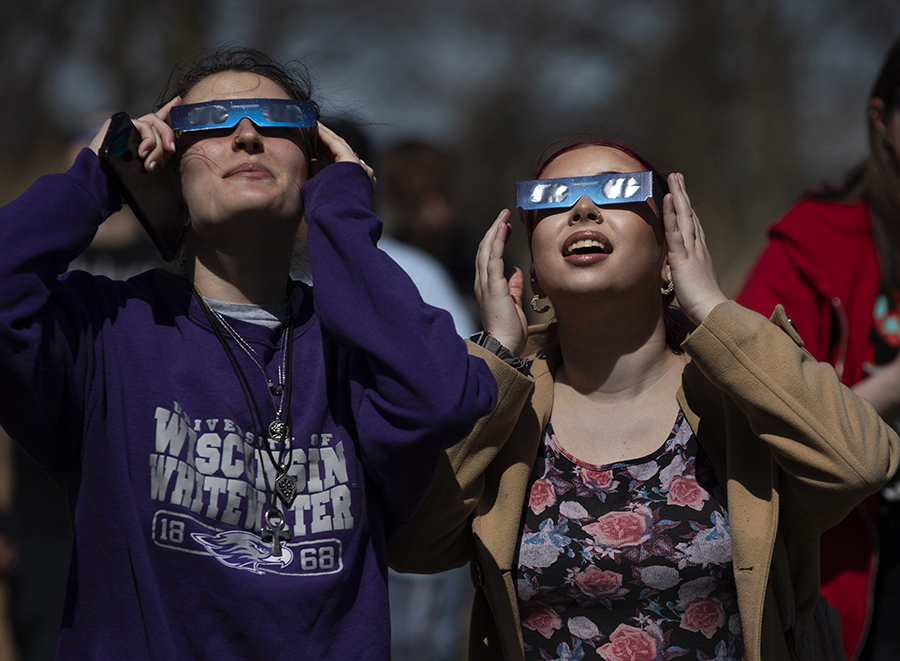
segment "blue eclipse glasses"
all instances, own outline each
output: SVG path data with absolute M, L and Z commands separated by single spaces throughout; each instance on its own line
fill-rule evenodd
M 543 179 L 517 182 L 516 207 L 525 211 L 570 208 L 583 196 L 587 196 L 598 206 L 616 205 L 653 200 L 658 210 L 662 210 L 662 201 L 665 191 L 656 173 L 651 170 L 627 173 L 609 173 L 592 176 L 551 179 Z
M 259 128 L 282 127 L 315 128 L 317 124 L 317 108 L 314 102 L 306 100 L 266 99 L 234 99 L 232 100 L 219 100 L 202 103 L 174 106 L 170 109 L 169 122 L 175 132 L 176 139 L 185 133 L 196 131 L 234 128 L 243 118 L 247 118 Z

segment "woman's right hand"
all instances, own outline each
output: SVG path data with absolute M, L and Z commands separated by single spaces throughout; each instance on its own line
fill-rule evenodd
M 176 97 L 157 111 L 132 120 L 142 138 L 139 148 L 139 153 L 144 159 L 144 165 L 147 170 L 152 170 L 160 164 L 165 162 L 175 153 L 175 137 L 174 132 L 167 122 L 171 107 L 182 104 L 182 97 Z M 106 134 L 109 124 L 108 119 L 92 140 L 89 146 L 95 153 L 99 153 L 99 149 Z
M 511 233 L 510 212 L 504 208 L 488 230 L 478 247 L 474 290 L 480 311 L 484 329 L 493 336 L 516 356 L 521 358 L 527 339 L 527 319 L 521 305 L 524 282 L 523 272 L 518 267 L 512 267 L 508 273 L 504 273 L 503 255 L 506 243 Z

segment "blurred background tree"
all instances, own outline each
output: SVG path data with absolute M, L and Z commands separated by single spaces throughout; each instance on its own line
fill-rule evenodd
M 39 174 L 65 168 L 65 144 L 84 117 L 95 111 L 123 109 L 139 115 L 152 107 L 172 65 L 214 44 L 239 43 L 307 63 L 317 78 L 324 116 L 359 121 L 376 151 L 402 138 L 417 137 L 454 150 L 459 155 L 462 219 L 476 238 L 502 207 L 513 204 L 514 181 L 530 176 L 530 166 L 548 142 L 571 133 L 598 130 L 631 143 L 666 170 L 682 170 L 708 234 L 725 292 L 733 294 L 763 241 L 765 228 L 805 187 L 839 178 L 846 167 L 864 154 L 864 117 L 867 88 L 888 45 L 900 32 L 900 7 L 895 0 L 679 0 L 565 0 L 553 3 L 525 0 L 502 3 L 465 0 L 440 5 L 406 0 L 337 0 L 328 3 L 292 0 L 168 0 L 153 4 L 96 0 L 32 0 L 27 3 L 4 3 L 0 11 L 0 90 L 0 203 L 14 198 Z M 528 265 L 519 231 L 510 261 Z

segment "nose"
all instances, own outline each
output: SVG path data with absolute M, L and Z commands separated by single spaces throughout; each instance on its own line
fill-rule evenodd
M 243 149 L 249 151 L 259 151 L 262 147 L 262 139 L 255 125 L 246 117 L 240 120 L 233 133 L 234 137 L 234 145 L 235 149 Z
M 577 223 L 583 220 L 588 220 L 596 222 L 601 222 L 600 210 L 590 197 L 584 195 L 578 199 L 569 212 L 569 224 Z

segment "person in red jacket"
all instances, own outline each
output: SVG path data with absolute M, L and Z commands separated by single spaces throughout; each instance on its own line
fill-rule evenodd
M 900 208 L 900 38 L 887 55 L 868 100 L 867 113 L 870 153 L 839 185 L 810 191 L 769 230 L 768 243 L 751 271 L 737 300 L 743 305 L 768 315 L 781 302 L 811 353 L 818 360 L 831 362 L 845 384 L 870 401 L 886 421 L 900 423 Z M 867 660 L 897 659 L 900 642 L 900 484 L 894 482 L 856 508 L 843 522 L 822 537 L 822 592 L 830 603 L 840 609 L 845 650 L 849 659 Z

